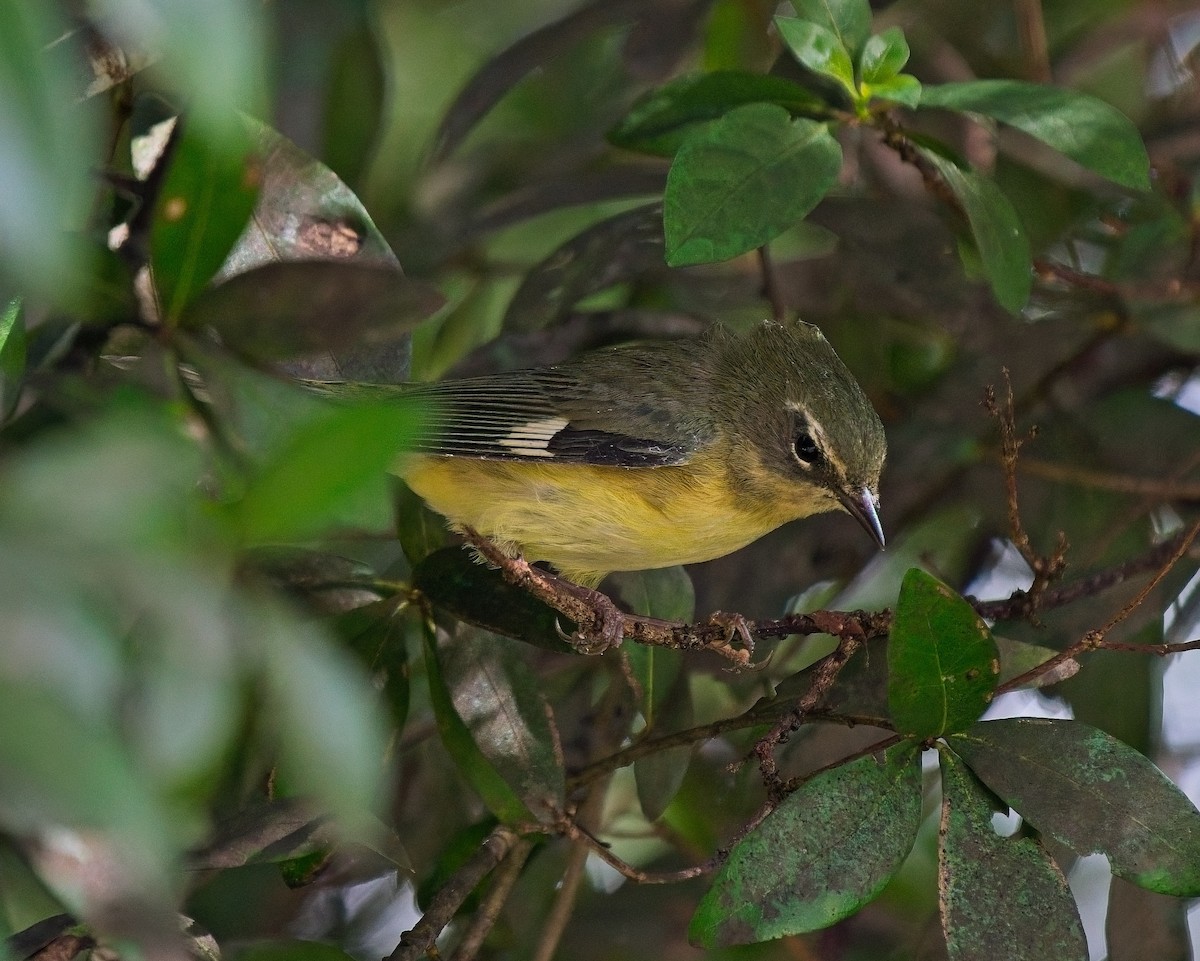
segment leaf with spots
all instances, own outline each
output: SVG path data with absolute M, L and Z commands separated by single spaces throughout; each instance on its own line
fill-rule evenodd
M 1187 798 L 1149 759 L 1105 732 L 1075 721 L 1034 718 L 1017 718 L 982 722 L 947 742 L 986 785 L 1036 827 L 1081 855 L 1104 853 L 1116 875 L 1152 891 L 1182 897 L 1200 896 L 1200 813 Z
M 703 947 L 751 943 L 825 928 L 859 910 L 881 892 L 911 850 L 921 818 L 921 757 L 916 745 L 906 741 L 876 756 L 867 756 L 816 775 L 788 798 L 756 829 L 735 846 L 694 915 L 688 933 L 693 943 Z
M 909 570 L 902 583 L 888 649 L 888 708 L 898 731 L 922 739 L 936 737 L 966 729 L 978 719 L 990 702 L 999 674 L 999 654 L 989 628 L 964 599 L 946 585 L 917 567 Z
M 1007 961 L 1039 961 L 1044 958 L 1081 961 L 1089 956 L 1078 912 L 1064 877 L 1038 838 L 1021 835 L 1001 838 L 992 827 L 994 798 L 949 751 L 941 751 L 942 806 L 939 836 L 939 902 L 950 961 L 985 961 L 996 956 L 996 945 L 1003 945 Z

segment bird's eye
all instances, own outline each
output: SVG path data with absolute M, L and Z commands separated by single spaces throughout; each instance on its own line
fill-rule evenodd
M 820 462 L 823 458 L 821 451 L 810 433 L 806 430 L 802 430 L 797 435 L 794 442 L 794 453 L 803 466 L 810 466 Z

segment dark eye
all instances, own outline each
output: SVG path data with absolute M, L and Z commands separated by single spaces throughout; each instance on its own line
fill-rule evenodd
M 800 462 L 806 466 L 818 463 L 823 459 L 823 455 L 809 432 L 805 430 L 798 433 L 794 442 L 794 452 Z

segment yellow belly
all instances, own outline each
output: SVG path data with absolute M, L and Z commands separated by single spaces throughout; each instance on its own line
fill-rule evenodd
M 469 526 L 529 560 L 545 560 L 578 584 L 595 585 L 607 572 L 650 569 L 707 560 L 729 554 L 789 520 L 812 512 L 785 501 L 749 509 L 728 486 L 721 471 L 696 461 L 684 466 L 644 469 L 419 456 L 407 458 L 396 470 L 416 493 L 455 524 Z

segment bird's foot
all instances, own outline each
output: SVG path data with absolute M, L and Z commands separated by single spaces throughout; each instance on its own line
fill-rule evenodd
M 717 611 L 711 614 L 707 623 L 725 629 L 724 637 L 718 642 L 714 642 L 710 647 L 743 666 L 749 666 L 755 649 L 754 641 L 749 620 L 743 614 Z M 734 645 L 735 639 L 740 641 L 740 647 Z

